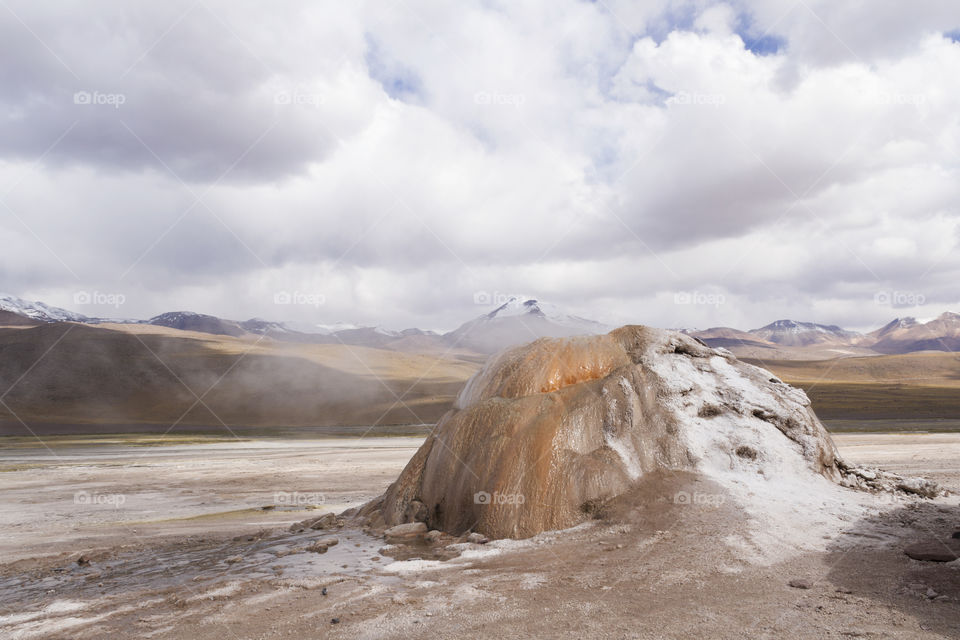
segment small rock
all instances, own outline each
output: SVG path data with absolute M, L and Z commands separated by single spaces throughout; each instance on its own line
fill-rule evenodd
M 812 587 L 812 583 L 808 580 L 802 579 L 793 579 L 788 582 L 788 586 L 798 589 L 809 589 Z
M 294 524 L 290 526 L 289 531 L 295 533 L 311 529 L 317 530 L 322 529 L 330 529 L 334 528 L 339 524 L 334 513 L 327 513 L 321 516 L 310 518 Z
M 928 599 L 932 599 L 936 598 L 939 594 L 932 588 L 928 588 L 925 594 Z
M 326 596 L 328 595 L 327 588 L 328 587 L 323 587 L 321 593 L 322 596 Z
M 960 539 L 960 530 L 956 531 L 952 534 L 952 539 Z
M 82 555 L 78 558 L 77 557 L 76 564 L 79 566 L 85 566 L 90 564 L 89 560 L 86 556 Z
M 427 527 L 425 523 L 421 522 L 413 522 L 392 527 L 386 530 L 384 534 L 388 539 L 393 538 L 413 538 L 421 536 L 427 533 Z
M 316 541 L 306 547 L 305 550 L 309 552 L 320 553 L 325 553 L 329 550 L 329 545 L 324 544 L 320 541 Z
M 472 532 L 467 537 L 467 542 L 478 544 L 485 544 L 489 542 L 489 538 L 477 532 Z
M 438 530 L 432 530 L 427 533 L 425 537 L 427 541 L 431 542 L 435 542 L 439 540 L 442 536 L 442 532 Z
M 338 618 L 332 618 L 331 620 L 331 624 L 338 624 L 340 623 L 340 619 Z
M 235 555 L 226 558 L 225 561 L 228 564 L 234 564 L 240 562 L 244 558 L 240 555 Z
M 328 513 L 318 518 L 314 519 L 312 523 L 308 525 L 310 529 L 317 530 L 335 528 L 337 524 L 337 520 L 335 514 L 331 513 Z
M 907 493 L 911 493 L 926 498 L 935 498 L 942 494 L 942 490 L 937 483 L 921 478 L 911 477 L 902 479 L 897 483 L 896 488 Z

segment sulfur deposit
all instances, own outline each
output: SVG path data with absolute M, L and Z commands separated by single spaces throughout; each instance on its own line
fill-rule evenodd
M 390 526 L 417 521 L 455 535 L 473 531 L 495 538 L 522 538 L 584 522 L 608 502 L 631 491 L 646 473 L 692 472 L 712 480 L 756 518 L 801 511 L 826 513 L 842 491 L 839 485 L 877 490 L 900 479 L 848 466 L 841 461 L 826 430 L 815 415 L 805 394 L 757 367 L 740 362 L 726 350 L 710 348 L 684 334 L 630 325 L 605 335 L 541 340 L 497 354 L 465 385 L 456 402 L 385 494 L 360 510 L 374 525 Z M 922 483 L 900 488 L 919 493 L 935 490 Z

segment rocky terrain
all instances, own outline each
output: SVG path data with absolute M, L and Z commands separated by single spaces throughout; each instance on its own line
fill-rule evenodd
M 851 517 L 826 533 L 812 532 L 799 547 L 791 531 L 763 541 L 724 488 L 682 473 L 649 477 L 634 496 L 626 496 L 597 518 L 564 532 L 549 532 L 521 541 L 419 534 L 392 542 L 364 531 L 325 515 L 368 501 L 400 472 L 423 439 L 395 438 L 364 441 L 263 439 L 247 442 L 142 447 L 116 444 L 93 447 L 50 443 L 57 457 L 38 444 L 0 452 L 6 490 L 0 495 L 4 546 L 0 558 L 0 636 L 12 638 L 391 638 L 588 637 L 615 638 L 960 638 L 960 564 L 914 560 L 903 552 L 914 544 L 945 543 L 960 526 L 960 507 L 956 497 L 927 500 L 899 494 L 865 503 L 863 516 Z M 835 437 L 840 456 L 859 467 L 881 467 L 905 475 L 923 474 L 960 493 L 960 437 L 954 434 L 862 435 Z M 126 495 L 125 504 L 75 503 L 73 494 Z M 312 510 L 305 500 L 321 492 L 328 501 Z M 156 486 L 156 477 L 166 478 L 163 491 Z M 317 520 L 318 529 L 297 524 Z M 337 545 L 317 544 L 335 536 Z
M 877 440 L 852 440 L 846 457 L 817 418 L 806 395 L 770 373 L 681 333 L 626 326 L 602 336 L 544 339 L 498 354 L 471 378 L 426 441 L 384 439 L 366 444 L 364 438 L 315 444 L 236 441 L 142 450 L 80 447 L 72 440 L 38 446 L 21 439 L 3 459 L 6 540 L 11 559 L 0 565 L 0 633 L 9 638 L 113 638 L 127 634 L 155 638 L 262 638 L 296 636 L 367 638 L 611 637 L 960 638 L 960 506 L 954 493 L 960 488 L 960 440 L 955 436 L 917 436 L 877 448 Z

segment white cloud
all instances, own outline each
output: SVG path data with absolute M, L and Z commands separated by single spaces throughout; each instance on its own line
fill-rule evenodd
M 527 291 L 602 319 L 668 325 L 759 325 L 786 314 L 856 324 L 882 323 L 892 310 L 862 303 L 884 288 L 924 291 L 928 303 L 956 307 L 958 195 L 958 87 L 943 79 L 960 76 L 960 45 L 939 34 L 959 24 L 954 10 L 941 7 L 899 9 L 812 2 L 783 14 L 771 3 L 757 3 L 746 14 L 740 3 L 566 3 L 436 6 L 430 4 L 362 5 L 296 3 L 266 14 L 254 6 L 215 3 L 147 8 L 103 1 L 97 22 L 83 15 L 51 17 L 22 2 L 11 5 L 71 70 L 67 69 L 8 16 L 0 25 L 0 47 L 30 69 L 0 65 L 0 106 L 8 115 L 0 197 L 17 215 L 1 209 L 3 289 L 67 305 L 75 287 L 126 292 L 130 316 L 186 308 L 240 318 L 256 315 L 449 327 L 474 314 L 473 291 Z M 323 293 L 322 308 L 275 309 L 271 296 L 286 290 Z M 72 103 L 77 87 L 122 93 L 127 99 L 119 109 Z M 680 308 L 668 302 L 678 290 L 724 295 L 724 305 Z M 777 53 L 749 50 L 764 33 L 784 40 Z

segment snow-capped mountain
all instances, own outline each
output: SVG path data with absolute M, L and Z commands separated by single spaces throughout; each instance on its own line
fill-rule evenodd
M 51 306 L 39 301 L 28 301 L 12 295 L 0 294 L 0 310 L 7 311 L 25 317 L 44 322 L 59 322 L 63 321 L 80 322 L 91 322 L 95 320 L 84 315 L 61 308 Z
M 240 327 L 249 332 L 263 335 L 267 335 L 275 333 L 290 333 L 291 331 L 284 323 L 280 322 L 270 321 L 259 318 L 252 318 L 238 323 Z
M 246 331 L 237 322 L 226 320 L 213 316 L 187 311 L 166 312 L 147 320 L 146 324 L 169 327 L 175 329 L 193 331 L 218 335 L 227 335 L 236 336 L 243 335 Z
M 293 321 L 291 322 L 283 322 L 281 323 L 286 329 L 307 334 L 330 335 L 336 332 L 366 328 L 360 325 L 344 322 L 337 322 L 330 324 L 305 322 L 299 321 Z
M 498 307 L 465 323 L 453 331 L 444 334 L 413 328 L 398 331 L 383 327 L 340 322 L 330 324 L 303 322 L 283 322 L 253 318 L 242 322 L 189 311 L 177 311 L 160 314 L 148 320 L 120 320 L 91 317 L 65 309 L 0 293 L 0 326 L 21 326 L 37 323 L 76 322 L 89 324 L 114 323 L 148 324 L 176 329 L 228 336 L 259 335 L 272 339 L 293 342 L 342 344 L 414 352 L 448 352 L 452 349 L 489 353 L 544 337 L 559 337 L 605 333 L 612 328 L 601 323 L 568 313 L 556 305 L 523 296 L 514 296 Z M 729 348 L 739 355 L 762 358 L 826 357 L 904 353 L 928 350 L 960 351 L 960 313 L 947 312 L 925 323 L 911 317 L 897 318 L 880 328 L 865 335 L 836 326 L 782 319 L 750 332 L 728 327 L 683 331 L 711 346 Z
M 905 317 L 903 318 L 897 318 L 881 328 L 867 334 L 871 338 L 877 341 L 896 335 L 900 334 L 920 324 L 914 317 Z
M 785 319 L 776 321 L 758 329 L 749 330 L 749 333 L 769 342 L 783 346 L 804 346 L 827 343 L 849 345 L 856 344 L 863 339 L 862 334 L 844 329 L 835 325 L 825 325 L 809 322 L 801 322 Z
M 512 297 L 505 303 L 487 314 L 486 317 L 492 319 L 522 316 L 532 316 L 544 318 L 554 323 L 571 329 L 582 330 L 584 334 L 603 333 L 607 332 L 612 329 L 596 321 L 569 314 L 556 305 L 540 301 L 536 299 L 525 299 L 521 297 Z
M 875 340 L 871 346 L 875 351 L 888 354 L 903 353 L 928 350 L 943 351 L 955 351 L 960 349 L 960 313 L 946 312 L 932 320 L 922 323 L 913 318 L 897 319 L 877 331 L 868 334 Z
M 455 330 L 443 336 L 452 345 L 471 348 L 486 353 L 490 353 L 512 345 L 521 344 L 542 337 L 559 337 L 605 333 L 611 329 L 598 322 L 566 313 L 555 305 L 524 297 L 511 297 L 507 302 L 486 314 L 465 323 Z

